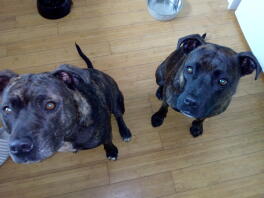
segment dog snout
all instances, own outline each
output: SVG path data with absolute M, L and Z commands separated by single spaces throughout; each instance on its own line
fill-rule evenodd
M 195 107 L 193 106 L 197 106 L 197 101 L 193 98 L 189 96 L 187 96 L 184 100 L 184 104 L 190 106 Z
M 21 154 L 30 153 L 28 152 L 32 151 L 33 147 L 33 142 L 31 140 L 24 138 L 23 139 L 15 140 L 12 141 L 9 146 L 10 147 L 10 151 L 11 153 L 16 155 Z

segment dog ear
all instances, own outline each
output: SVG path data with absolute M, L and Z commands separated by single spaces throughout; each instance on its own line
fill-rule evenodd
M 17 77 L 19 75 L 9 70 L 2 70 L 4 71 L 0 71 L 0 94 L 1 94 L 9 82 L 13 77 Z
M 66 71 L 60 70 L 61 71 L 57 71 L 54 73 L 53 74 L 56 78 L 64 82 L 70 89 L 74 89 L 82 80 L 77 74 Z
M 198 34 L 194 34 L 183 37 L 178 40 L 177 48 L 178 50 L 181 46 L 183 49 L 184 53 L 188 54 L 189 53 L 196 48 L 206 43 L 205 41 L 206 33 L 202 35 L 202 36 Z
M 262 71 L 262 69 L 258 61 L 255 56 L 254 56 L 252 52 L 242 52 L 238 54 L 238 59 L 241 70 L 241 76 L 244 76 L 250 74 L 255 70 L 256 70 L 255 80 L 257 80 L 257 79 L 259 75 Z

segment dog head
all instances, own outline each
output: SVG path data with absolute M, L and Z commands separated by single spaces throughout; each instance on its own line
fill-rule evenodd
M 13 72 L 7 70 L 0 72 L 0 90 L 1 118 L 4 129 L 10 134 L 9 144 L 10 154 L 14 162 L 19 163 L 31 163 L 40 161 L 51 156 L 62 146 L 65 137 L 69 136 L 78 121 L 78 117 L 80 113 L 77 104 L 80 97 L 77 95 L 74 89 L 74 84 L 79 82 L 78 76 L 66 71 L 58 71 L 51 73 L 30 74 L 18 75 Z
M 236 53 L 232 49 L 222 46 L 205 42 L 204 38 L 205 35 L 201 36 L 197 34 L 187 36 L 179 40 L 177 50 L 182 53 L 183 58 L 179 65 L 177 65 L 178 69 L 177 72 L 171 74 L 171 83 L 166 93 L 167 103 L 173 108 L 188 116 L 196 118 L 204 118 L 219 114 L 226 110 L 236 90 L 240 77 L 250 74 L 256 69 L 256 75 L 255 79 L 257 79 L 261 71 L 261 67 L 257 60 L 251 52 Z

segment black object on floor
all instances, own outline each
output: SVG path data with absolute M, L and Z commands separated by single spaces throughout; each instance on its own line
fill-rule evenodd
M 40 15 L 48 19 L 58 19 L 68 15 L 71 9 L 72 4 L 72 0 L 37 0 L 37 7 Z

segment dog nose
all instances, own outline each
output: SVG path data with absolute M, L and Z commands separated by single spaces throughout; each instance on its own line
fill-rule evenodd
M 184 100 L 184 104 L 185 104 L 189 106 L 196 106 L 197 104 L 196 100 L 191 97 L 189 97 L 187 96 Z
M 23 138 L 25 139 L 14 140 L 10 143 L 9 148 L 10 146 L 10 152 L 13 154 L 17 154 L 28 153 L 33 150 L 33 145 L 32 141 L 29 140 L 29 139 Z

